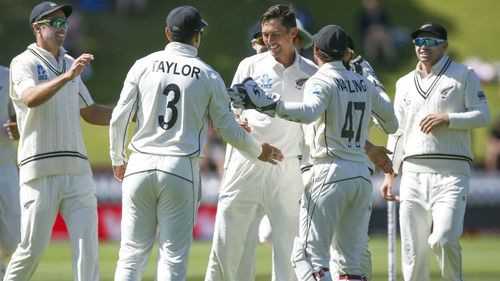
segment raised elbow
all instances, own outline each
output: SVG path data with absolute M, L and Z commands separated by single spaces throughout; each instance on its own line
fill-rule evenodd
M 23 95 L 22 100 L 23 103 L 26 107 L 31 108 L 37 107 L 37 106 L 41 104 L 39 103 L 29 95 Z

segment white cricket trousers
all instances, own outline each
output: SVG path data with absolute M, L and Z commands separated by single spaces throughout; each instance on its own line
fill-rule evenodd
M 59 210 L 68 230 L 72 251 L 73 281 L 99 281 L 99 268 L 97 222 L 97 200 L 95 195 L 96 187 L 91 175 L 56 175 L 38 178 L 22 184 L 20 192 L 21 210 L 21 241 L 13 255 L 7 269 L 4 281 L 27 281 L 32 277 L 39 262 L 50 241 L 52 229 Z
M 335 259 L 337 272 L 333 272 L 332 275 L 361 275 L 361 260 L 362 252 L 366 251 L 368 227 L 372 203 L 372 192 L 371 177 L 365 163 L 361 163 L 339 160 L 335 160 L 329 163 L 315 164 L 311 169 L 312 178 L 310 188 L 306 188 L 302 197 L 300 213 L 300 239 L 310 263 L 314 271 L 329 267 L 330 259 L 330 245 L 334 248 L 338 255 Z
M 431 248 L 435 253 L 442 272 L 442 280 L 451 281 L 459 281 L 463 280 L 461 249 L 459 242 L 463 229 L 463 223 L 467 198 L 469 191 L 469 176 L 456 174 L 418 173 L 405 171 L 402 176 L 400 187 L 400 226 L 402 250 L 402 266 L 404 281 L 430 281 L 429 264 L 429 253 Z
M 157 264 L 156 281 L 182 281 L 186 280 L 188 258 L 193 239 L 192 234 L 201 195 L 201 188 L 198 159 L 183 157 L 167 157 L 140 155 L 136 154 L 130 158 L 127 174 L 123 181 L 122 190 L 122 203 L 121 242 L 117 267 L 114 281 L 139 281 L 149 260 L 156 235 L 157 226 L 159 229 L 159 248 Z M 155 168 L 141 171 L 141 165 L 143 169 L 154 166 Z
M 9 160 L 0 159 L 0 266 L 4 266 L 6 259 L 11 256 L 19 242 L 20 236 L 20 212 L 19 185 L 19 176 L 17 168 L 14 162 Z
M 286 158 L 277 165 L 262 162 L 242 155 L 234 148 L 224 176 L 219 196 L 213 241 L 205 281 L 221 280 L 230 281 L 238 281 L 255 280 L 255 249 L 257 244 L 259 223 L 264 214 L 268 215 L 272 229 L 273 269 L 272 280 L 285 281 L 295 281 L 296 277 L 290 262 L 293 245 L 293 240 L 298 234 L 299 203 L 303 188 L 298 157 Z

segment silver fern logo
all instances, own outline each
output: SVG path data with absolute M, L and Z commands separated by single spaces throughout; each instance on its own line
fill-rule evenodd
M 451 91 L 454 87 L 455 86 L 451 86 L 449 87 L 448 87 L 442 90 L 441 91 L 440 96 L 441 94 L 441 99 L 447 99 L 445 98 L 449 95 Z
M 295 81 L 296 85 L 295 84 L 295 89 L 301 90 L 303 87 L 308 78 L 300 78 Z
M 410 106 L 411 104 L 411 99 L 409 94 L 407 93 L 406 92 L 403 98 L 403 101 L 405 105 L 406 106 Z

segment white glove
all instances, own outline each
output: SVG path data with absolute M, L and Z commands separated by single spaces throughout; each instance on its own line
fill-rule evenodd
M 234 86 L 228 89 L 228 93 L 230 97 L 232 107 L 239 109 L 254 109 L 262 113 L 269 115 L 270 117 L 274 117 L 276 114 L 276 110 L 275 112 L 276 105 L 280 98 L 280 95 L 271 93 L 267 93 L 262 90 L 251 77 L 247 77 L 249 78 L 244 79 L 242 83 L 233 85 Z
M 358 55 L 357 57 L 349 62 L 350 68 L 355 72 L 361 75 L 367 79 L 374 84 L 375 87 L 379 87 L 385 92 L 383 85 L 378 79 L 373 68 L 372 67 L 362 56 Z

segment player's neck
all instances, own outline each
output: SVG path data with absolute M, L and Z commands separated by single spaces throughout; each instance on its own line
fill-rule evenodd
M 276 57 L 276 60 L 280 63 L 286 68 L 293 64 L 296 58 L 296 54 L 293 48 L 291 52 L 288 52 L 279 57 Z
M 420 70 L 426 74 L 427 74 L 427 75 L 432 73 L 432 71 L 434 64 L 431 62 L 421 62 L 420 65 Z
M 38 40 L 37 42 L 37 46 L 45 50 L 53 55 L 56 60 L 60 59 L 59 58 L 59 54 L 60 50 L 59 46 L 53 46 L 42 40 Z

